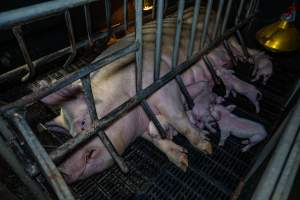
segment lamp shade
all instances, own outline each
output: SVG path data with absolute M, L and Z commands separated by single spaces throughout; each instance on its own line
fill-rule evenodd
M 300 38 L 299 33 L 297 29 L 293 23 L 288 21 L 289 20 L 282 19 L 278 21 L 261 29 L 261 30 L 256 33 L 256 38 L 259 42 L 262 45 L 266 48 L 274 52 L 285 52 L 292 51 L 296 50 L 300 48 Z

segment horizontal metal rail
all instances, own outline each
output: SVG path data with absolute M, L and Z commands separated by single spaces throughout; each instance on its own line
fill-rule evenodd
M 69 140 L 64 144 L 59 147 L 50 154 L 50 157 L 55 161 L 53 162 L 59 163 L 79 145 L 87 141 L 95 136 L 98 131 L 106 128 L 115 121 L 133 108 L 139 104 L 145 99 L 176 77 L 177 75 L 182 73 L 194 64 L 204 55 L 214 48 L 218 46 L 220 42 L 232 35 L 238 28 L 240 28 L 250 21 L 253 16 L 252 16 L 245 20 L 244 20 L 235 27 L 228 30 L 224 35 L 213 42 L 207 47 L 199 52 L 194 54 L 191 58 L 182 63 L 166 74 L 154 83 L 142 90 L 136 95 L 128 100 L 124 103 L 113 110 L 108 114 L 101 119 L 97 121 L 96 125 L 92 129 L 85 131 L 81 134 L 78 134 L 76 137 Z M 25 105 L 22 101 L 14 104 L 16 105 Z M 27 102 L 31 98 L 27 97 Z
M 49 1 L 21 8 L 3 12 L 0 13 L 0 30 L 7 29 L 8 29 L 14 26 L 27 23 L 34 21 L 43 19 L 45 17 L 59 13 L 71 8 L 80 6 L 82 5 L 91 3 L 96 1 L 98 0 L 56 0 L 52 1 Z

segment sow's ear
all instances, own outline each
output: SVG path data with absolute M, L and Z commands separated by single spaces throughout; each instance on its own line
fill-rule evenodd
M 82 87 L 83 86 L 75 84 L 77 85 L 69 85 L 64 88 L 63 88 L 60 90 L 47 96 L 40 100 L 44 103 L 51 106 L 61 105 L 64 102 L 73 98 L 77 95 L 81 93 L 82 93 Z

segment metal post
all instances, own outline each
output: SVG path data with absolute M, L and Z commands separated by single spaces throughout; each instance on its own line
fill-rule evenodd
M 90 116 L 93 123 L 98 119 L 97 113 L 95 105 L 93 93 L 92 94 L 91 82 L 90 75 L 88 75 L 82 78 L 81 79 L 82 84 L 85 98 L 87 105 Z
M 106 23 L 108 27 L 108 37 L 110 37 L 112 33 L 112 26 L 111 11 L 111 4 L 110 0 L 105 0 L 105 11 L 106 19 Z
M 75 58 L 77 51 L 75 39 L 74 32 L 71 19 L 70 13 L 67 9 L 65 12 L 65 19 L 68 31 L 68 37 L 70 42 L 71 50 L 71 54 L 66 61 L 63 66 L 63 68 L 65 68 L 70 65 L 74 58 Z
M 124 12 L 123 10 L 124 14 L 124 28 L 126 32 L 128 29 L 128 0 L 124 0 L 124 5 L 123 6 Z
M 231 13 L 231 9 L 233 0 L 228 0 L 228 1 L 225 13 L 223 22 L 221 30 L 221 34 L 224 34 L 225 32 L 226 27 L 228 22 L 230 11 Z
M 42 170 L 48 181 L 54 190 L 58 198 L 59 199 L 63 200 L 67 199 L 69 200 L 73 200 L 74 198 L 63 178 L 52 161 L 48 155 L 48 154 L 36 137 L 27 123 L 23 116 L 17 113 L 13 112 L 10 116 L 11 119 L 20 132 L 24 138 L 36 160 L 38 161 Z
M 135 0 L 135 13 L 136 11 L 135 20 L 135 42 L 137 46 L 136 57 L 136 92 L 138 93 L 142 88 L 142 80 L 143 64 L 143 60 L 142 56 L 143 52 L 143 48 L 142 43 L 143 43 L 142 38 L 142 19 L 143 1 L 139 0 Z
M 85 20 L 87 33 L 89 44 L 91 47 L 93 44 L 92 30 L 91 23 L 91 17 L 89 4 L 85 4 L 84 7 Z
M 24 168 L 19 161 L 12 150 L 10 149 L 0 135 L 0 155 L 7 163 L 12 169 L 24 184 L 26 186 L 27 186 L 31 193 L 34 195 L 35 199 L 39 200 L 42 199 L 50 199 L 41 189 L 27 174 L 24 169 Z
M 219 4 L 217 14 L 215 23 L 213 32 L 212 37 L 213 41 L 216 38 L 217 34 L 218 31 L 221 24 L 220 22 L 221 16 L 223 9 L 224 4 L 224 0 L 219 0 Z
M 201 50 L 203 48 L 206 41 L 207 34 L 208 30 L 209 22 L 210 13 L 212 8 L 213 0 L 208 0 L 208 2 L 206 8 L 205 17 L 204 21 L 203 30 L 201 36 L 200 46 Z
M 280 179 L 281 174 L 285 164 L 287 163 L 286 160 L 290 152 L 290 149 L 295 140 L 298 130 L 299 132 L 300 112 L 300 100 L 299 100 L 291 116 L 291 118 L 283 132 L 282 136 L 278 143 L 273 155 L 256 189 L 252 198 L 254 200 L 261 200 L 270 199 L 274 190 Z
M 220 85 L 221 83 L 221 81 L 219 77 L 217 76 L 212 63 L 210 62 L 208 57 L 205 55 L 204 57 L 203 55 L 203 60 L 209 71 L 212 76 L 212 78 L 214 82 L 216 85 Z
M 177 15 L 176 31 L 175 36 L 173 48 L 172 61 L 172 69 L 173 69 L 177 66 L 179 51 L 180 42 L 180 38 L 182 26 L 182 20 L 184 12 L 184 5 L 185 1 L 184 0 L 180 0 L 179 3 Z M 192 98 L 188 92 L 186 88 L 180 75 L 177 75 L 176 77 L 176 81 L 181 91 L 187 102 L 189 109 L 192 109 L 194 105 L 193 99 Z
M 156 21 L 157 25 L 156 34 L 155 51 L 155 55 L 154 60 L 155 60 L 154 71 L 154 81 L 156 81 L 159 79 L 160 75 L 160 70 L 161 52 L 161 46 L 162 32 L 163 16 L 163 12 L 164 0 L 159 0 L 157 6 L 158 6 L 156 14 Z
M 22 79 L 22 81 L 26 81 L 31 78 L 35 75 L 35 69 L 31 59 L 27 48 L 24 40 L 22 36 L 22 30 L 20 26 L 17 26 L 13 27 L 13 32 L 17 40 L 25 61 L 27 64 L 27 68 L 28 72 Z
M 190 38 L 188 46 L 187 59 L 192 56 L 193 50 L 194 50 L 194 46 L 195 36 L 197 28 L 197 22 L 199 14 L 200 4 L 201 6 L 201 0 L 196 0 L 195 3 L 194 9 L 193 13 L 192 24 L 190 35 Z M 220 0 L 222 1 L 224 0 Z

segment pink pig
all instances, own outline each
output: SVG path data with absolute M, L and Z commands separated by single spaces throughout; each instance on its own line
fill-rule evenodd
M 262 93 L 256 89 L 256 87 L 246 82 L 241 80 L 234 75 L 232 70 L 227 70 L 222 68 L 218 68 L 216 71 L 217 75 L 221 78 L 226 88 L 226 92 L 225 97 L 227 97 L 232 93 L 234 97 L 236 96 L 236 92 L 245 96 L 255 105 L 256 111 L 258 113 L 260 109 L 259 106 L 259 102 L 258 102 L 262 97 Z
M 241 149 L 244 152 L 248 150 L 253 146 L 262 141 L 267 135 L 267 133 L 265 129 L 261 124 L 242 118 L 236 116 L 231 113 L 231 111 L 233 111 L 236 106 L 234 105 L 229 105 L 225 107 L 221 105 L 216 105 L 211 107 L 211 112 L 217 121 L 218 125 L 219 125 L 220 131 L 221 136 L 219 144 L 221 146 L 223 146 L 227 137 L 231 135 L 233 135 L 240 138 L 246 139 L 247 145 Z
M 263 82 L 264 86 L 266 84 L 268 80 L 271 76 L 273 72 L 273 66 L 271 61 L 269 57 L 262 52 L 261 52 L 256 55 L 255 54 L 254 61 L 254 69 L 252 73 L 252 76 L 256 76 L 252 79 L 253 82 L 258 80 L 262 77 L 263 78 Z

